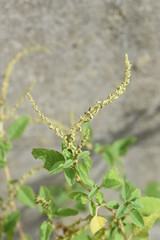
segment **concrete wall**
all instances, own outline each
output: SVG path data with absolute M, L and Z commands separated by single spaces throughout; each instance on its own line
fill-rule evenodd
M 24 57 L 15 67 L 11 78 L 8 94 L 8 102 L 12 106 L 17 97 L 22 94 L 33 79 L 37 79 L 37 84 L 32 93 L 41 110 L 49 117 L 60 121 L 68 125 L 70 111 L 74 112 L 76 119 L 99 99 L 103 99 L 114 90 L 116 85 L 124 79 L 124 55 L 126 51 L 133 65 L 131 82 L 126 93 L 115 102 L 101 111 L 100 115 L 93 120 L 92 125 L 94 132 L 94 140 L 109 143 L 120 137 L 137 136 L 138 142 L 130 150 L 125 160 L 128 178 L 133 180 L 142 190 L 146 183 L 153 180 L 160 181 L 160 136 L 160 83 L 159 79 L 160 71 L 160 33 L 159 29 L 160 19 L 160 1 L 138 0 L 85 0 L 31 0 L 8 0 L 10 1 L 0 0 L 0 87 L 7 64 L 21 49 L 39 44 L 48 47 L 51 51 L 51 56 L 43 52 L 32 53 Z M 10 168 L 15 170 L 11 173 L 13 178 L 20 176 L 32 166 L 36 166 L 37 162 L 32 157 L 30 153 L 33 147 L 52 147 L 59 150 L 60 142 L 55 136 L 53 132 L 44 125 L 32 125 L 27 130 L 22 140 L 14 143 L 15 147 L 10 155 L 9 164 Z M 43 171 L 30 181 L 35 186 L 46 181 L 51 181 L 47 173 Z M 36 115 L 27 100 L 18 113 Z M 100 179 L 104 168 L 104 163 L 99 162 L 96 169 L 96 179 Z M 1 188 L 4 192 L 4 176 L 0 170 Z M 150 238 L 156 240 L 160 234 Z

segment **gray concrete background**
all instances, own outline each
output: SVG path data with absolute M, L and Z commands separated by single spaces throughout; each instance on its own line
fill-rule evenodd
M 155 180 L 160 182 L 160 136 L 160 82 L 159 78 L 160 72 L 160 33 L 159 29 L 160 21 L 160 1 L 138 0 L 85 0 L 44 0 L 8 0 L 10 1 L 0 0 L 0 85 L 1 87 L 5 69 L 8 63 L 16 54 L 24 48 L 39 44 L 48 47 L 53 54 L 49 55 L 42 53 L 32 53 L 24 57 L 14 68 L 8 93 L 8 100 L 11 107 L 18 96 L 22 94 L 33 79 L 37 79 L 37 84 L 32 93 L 39 107 L 47 116 L 60 121 L 68 125 L 70 111 L 74 112 L 76 119 L 99 99 L 103 99 L 114 90 L 116 85 L 124 79 L 124 55 L 126 51 L 133 66 L 131 82 L 126 93 L 108 107 L 102 110 L 100 114 L 91 123 L 94 130 L 94 141 L 110 143 L 119 137 L 138 136 L 138 142 L 129 151 L 125 161 L 128 178 L 134 181 L 137 186 L 143 189 L 147 182 Z M 30 125 L 25 133 L 22 141 L 16 141 L 9 157 L 9 165 L 12 170 L 12 177 L 16 178 L 38 163 L 31 156 L 32 147 L 51 147 L 59 150 L 60 142 L 50 130 L 44 125 Z M 29 181 L 33 185 L 43 183 L 45 179 L 51 180 L 46 172 L 42 171 Z M 23 114 L 31 114 L 36 116 L 27 100 L 18 113 Z M 104 163 L 95 158 L 98 162 L 95 173 L 96 179 L 100 179 L 104 168 Z M 160 236 L 158 226 L 152 232 L 150 239 L 157 240 Z M 34 239 L 38 239 L 33 224 L 29 221 L 29 230 L 33 233 Z M 0 175 L 1 189 L 4 193 L 4 176 L 1 170 Z M 27 219 L 27 212 L 23 218 Z M 62 181 L 60 177 L 55 179 Z

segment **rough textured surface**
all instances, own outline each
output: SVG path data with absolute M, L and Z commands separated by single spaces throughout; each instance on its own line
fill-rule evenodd
M 22 59 L 14 68 L 8 93 L 8 100 L 11 105 L 25 90 L 32 80 L 36 78 L 38 82 L 32 93 L 40 108 L 47 116 L 61 121 L 65 124 L 69 124 L 69 114 L 72 110 L 77 118 L 92 105 L 96 100 L 105 98 L 124 77 L 124 55 L 126 51 L 133 65 L 132 72 L 132 80 L 126 94 L 107 108 L 102 110 L 99 116 L 93 120 L 92 125 L 95 134 L 93 140 L 110 143 L 115 139 L 134 135 L 138 137 L 138 142 L 131 148 L 125 160 L 128 177 L 143 189 L 146 183 L 153 180 L 160 180 L 160 163 L 159 159 L 160 153 L 160 123 L 159 119 L 160 115 L 160 83 L 159 79 L 160 71 L 160 33 L 159 29 L 160 19 L 160 1 L 138 0 L 133 1 L 113 0 L 86 0 L 79 1 L 63 0 L 12 0 L 8 1 L 0 0 L 0 86 L 1 86 L 5 68 L 14 55 L 24 48 L 39 44 L 48 47 L 53 54 L 49 55 L 42 53 L 32 53 Z M 15 169 L 12 173 L 13 178 L 18 177 L 32 166 L 37 164 L 30 154 L 33 146 L 50 147 L 58 149 L 60 141 L 55 136 L 45 125 L 32 125 L 27 130 L 21 142 L 17 141 L 14 145 L 16 150 L 12 150 L 12 158 L 9 163 L 11 169 Z M 35 114 L 27 100 L 20 110 L 21 114 Z M 36 176 L 31 182 L 43 183 L 43 179 L 48 175 L 43 172 Z M 99 180 L 105 164 L 98 162 L 98 170 L 95 177 Z M 154 228 L 151 240 L 156 240 L 160 237 L 159 228 Z M 1 170 L 0 175 L 0 189 L 4 189 L 4 177 Z M 30 232 L 34 232 L 34 227 L 29 220 L 28 225 Z M 33 239 L 38 239 L 36 232 Z

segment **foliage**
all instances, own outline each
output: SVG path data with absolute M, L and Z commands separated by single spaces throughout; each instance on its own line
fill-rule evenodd
M 22 213 L 16 209 L 16 201 L 28 207 L 33 208 L 38 207 L 40 214 L 44 214 L 44 220 L 40 226 L 39 232 L 41 240 L 49 240 L 54 233 L 56 240 L 77 240 L 81 239 L 86 240 L 92 239 L 134 240 L 147 240 L 149 236 L 149 230 L 155 222 L 160 216 L 159 183 L 152 183 L 145 188 L 146 197 L 142 197 L 140 190 L 132 183 L 128 181 L 124 173 L 125 169 L 123 164 L 122 157 L 127 153 L 128 147 L 136 141 L 135 137 L 119 139 L 110 144 L 104 145 L 92 142 L 93 131 L 89 123 L 99 112 L 102 108 L 110 103 L 124 93 L 129 82 L 131 65 L 126 54 L 125 60 L 126 68 L 125 79 L 112 95 L 111 93 L 105 100 L 99 101 L 82 116 L 77 123 L 72 124 L 70 129 L 57 122 L 46 117 L 39 109 L 30 93 L 32 85 L 11 110 L 6 104 L 6 94 L 10 75 L 14 64 L 25 54 L 29 51 L 40 50 L 40 48 L 32 48 L 22 52 L 13 59 L 7 68 L 2 88 L 0 110 L 0 167 L 5 170 L 8 187 L 8 197 L 5 201 L 1 196 L 0 201 L 0 207 L 2 214 L 0 218 L 0 240 L 3 234 L 7 239 L 12 240 L 17 227 L 20 239 L 23 240 L 32 239 L 24 233 L 20 222 Z M 5 129 L 4 124 L 9 117 L 13 117 L 14 113 L 27 95 L 33 107 L 43 122 L 45 122 L 62 140 L 61 152 L 53 149 L 39 148 L 34 148 L 31 153 L 35 159 L 42 161 L 43 165 L 32 169 L 23 175 L 20 179 L 14 180 L 10 178 L 9 169 L 7 163 L 7 155 L 12 147 L 12 141 L 17 140 L 21 138 L 26 128 L 31 121 L 31 117 L 25 116 L 14 119 L 8 129 Z M 25 180 L 43 168 L 52 175 L 63 173 L 66 184 L 63 186 L 40 186 L 38 194 L 29 185 L 25 185 Z M 92 169 L 92 150 L 96 153 L 101 155 L 105 161 L 107 169 L 99 186 L 90 176 Z M 112 189 L 119 192 L 120 196 L 119 202 L 115 200 L 107 201 L 106 194 L 108 189 Z M 64 222 L 64 218 L 74 217 L 74 221 L 67 225 Z M 99 208 L 103 209 L 103 216 L 99 215 Z M 79 216 L 80 211 L 85 213 L 85 217 Z

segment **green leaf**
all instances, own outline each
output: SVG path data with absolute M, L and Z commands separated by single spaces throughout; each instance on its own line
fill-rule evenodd
M 59 208 L 55 213 L 54 215 L 58 217 L 64 217 L 73 216 L 78 214 L 78 211 L 76 209 L 66 208 Z
M 62 153 L 64 149 L 66 149 L 65 141 L 66 140 L 62 139 L 61 147 Z
M 63 153 L 65 160 L 73 159 L 73 156 L 71 150 L 65 149 L 64 148 Z
M 99 192 L 97 192 L 96 195 L 97 200 L 100 205 L 104 200 L 104 198 L 103 193 Z
M 0 160 L 3 167 L 5 165 L 4 161 L 5 163 L 5 156 L 7 155 L 8 151 L 9 150 L 13 147 L 12 146 L 10 142 L 7 142 L 2 140 L 1 142 L 0 140 Z
M 50 236 L 52 232 L 52 228 L 50 224 L 51 223 L 49 223 L 45 221 L 41 224 L 40 229 L 40 240 L 49 240 L 50 238 Z
M 107 208 L 112 209 L 118 209 L 119 207 L 119 205 L 117 201 L 115 200 L 111 200 L 113 201 L 109 201 L 107 204 Z
M 3 168 L 7 166 L 7 162 L 2 160 L 0 160 L 0 168 Z
M 95 196 L 99 189 L 97 186 L 94 186 L 91 190 L 88 197 L 89 197 L 89 199 L 93 198 Z
M 12 238 L 14 231 L 15 228 L 18 221 L 20 217 L 20 212 L 18 211 L 14 212 L 13 212 L 6 217 L 4 221 L 4 232 L 7 234 L 8 238 L 8 239 L 12 239 Z
M 61 163 L 64 163 L 65 161 L 65 160 L 62 154 L 57 151 L 52 150 L 43 148 L 34 148 L 32 151 L 32 155 L 33 155 L 35 159 L 39 159 L 43 161 L 44 163 L 44 168 L 48 170 L 49 171 L 51 171 L 52 168 L 52 173 L 53 173 L 55 168 L 58 168 L 59 166 L 60 170 L 62 166 Z M 60 163 L 57 167 L 56 163 L 59 163 L 60 161 Z
M 81 201 L 82 204 L 86 204 L 87 201 L 88 203 L 89 198 L 88 200 L 88 195 L 82 192 L 73 192 L 68 196 L 72 199 L 73 199 Z
M 138 202 L 141 206 L 142 204 L 143 208 L 139 210 L 139 211 L 143 217 L 144 223 L 144 227 L 138 227 L 133 225 L 134 235 L 140 237 L 148 237 L 148 232 L 149 230 L 155 222 L 160 216 L 160 199 L 151 197 L 142 197 L 135 202 Z
M 116 168 L 112 168 L 111 170 L 104 175 L 101 186 L 105 188 L 116 188 L 120 186 L 121 186 L 122 182 L 121 178 L 119 176 L 118 169 Z
M 39 192 L 39 196 L 42 197 L 44 197 L 46 201 L 51 201 L 49 200 L 53 201 L 53 198 L 51 193 L 47 186 L 40 186 Z
M 30 186 L 22 186 L 18 191 L 17 195 L 17 199 L 20 200 L 18 201 L 25 205 L 29 207 L 34 208 L 35 206 L 35 194 L 33 190 Z
M 101 144 L 97 143 L 96 143 L 94 148 L 94 152 L 97 153 L 98 153 L 102 152 L 103 148 L 103 146 Z
M 24 132 L 24 131 L 29 123 L 29 117 L 27 116 L 23 116 L 25 117 L 21 117 L 17 119 L 9 126 L 7 134 L 8 134 L 8 139 L 10 140 L 14 140 L 20 138 Z
M 136 137 L 132 137 L 130 138 L 125 138 L 117 140 L 113 143 L 114 149 L 116 149 L 116 152 L 117 150 L 119 156 L 124 156 L 127 152 L 128 147 L 134 143 L 136 142 Z
M 134 236 L 144 238 L 148 237 L 149 235 L 148 233 L 152 226 L 155 222 L 160 216 L 160 213 L 155 213 L 153 214 L 149 215 L 151 216 L 143 217 L 144 223 L 144 227 L 138 227 L 134 225 L 133 226 L 133 232 Z
M 53 197 L 55 197 L 54 201 L 55 201 L 57 207 L 61 207 L 66 203 L 67 203 L 69 199 L 68 194 L 68 192 L 67 192 L 65 187 L 61 185 L 56 185 L 58 186 L 48 186 L 48 188 Z
M 134 201 L 133 203 L 132 201 L 130 205 L 132 209 L 137 209 L 138 210 L 143 208 L 144 207 L 140 204 L 136 202 L 138 201 Z
M 68 168 L 72 166 L 74 162 L 74 160 L 70 159 L 66 161 L 64 165 L 64 168 Z
M 94 203 L 91 199 L 91 201 L 89 205 L 90 212 L 92 216 L 95 216 L 96 212 L 96 208 Z
M 121 229 L 115 228 L 114 228 L 110 230 L 107 236 L 106 240 L 124 240 L 124 238 L 120 230 Z
M 144 223 L 143 218 L 138 210 L 131 210 L 130 212 L 130 216 L 133 224 L 134 224 L 139 227 L 143 227 L 144 225 Z
M 120 206 L 119 206 L 118 210 L 117 208 L 116 218 L 120 218 L 124 216 L 125 216 L 126 213 L 128 213 L 128 208 L 123 204 Z
M 103 237 L 105 233 L 105 228 L 101 228 L 100 230 L 95 233 L 91 239 L 94 240 L 99 240 L 103 239 Z M 106 239 L 106 238 L 105 237 L 105 239 Z
M 69 186 L 72 186 L 70 187 L 74 186 L 75 180 L 75 170 L 72 168 L 68 168 L 64 170 L 64 172 L 65 178 Z
M 118 159 L 118 154 L 115 150 L 112 145 L 107 145 L 103 148 L 102 153 L 102 155 L 104 159 L 108 165 L 109 167 L 113 167 L 117 161 Z
M 77 211 L 86 212 L 87 210 L 87 209 L 86 205 L 83 204 L 79 201 L 77 201 L 75 205 L 75 209 L 79 210 Z
M 140 190 L 134 187 L 132 183 L 129 183 L 125 181 L 123 184 L 122 190 L 121 192 L 121 196 L 124 201 L 132 201 L 137 199 L 141 196 L 140 191 Z
M 140 189 L 136 188 L 135 189 L 134 191 L 133 189 L 133 193 L 132 191 L 131 196 L 129 200 L 131 201 L 135 201 L 135 200 L 140 198 L 141 196 L 141 194 Z
M 54 174 L 58 173 L 62 171 L 64 167 L 64 162 L 63 161 L 59 161 L 55 163 L 50 169 L 50 174 Z
M 160 198 L 160 183 L 158 182 L 152 182 L 148 183 L 148 184 L 145 189 L 144 191 L 146 193 L 144 194 L 150 197 Z
M 136 138 L 134 137 L 130 138 L 116 140 L 113 144 L 108 145 L 110 144 L 105 145 L 101 150 L 99 145 L 96 150 L 102 152 L 102 155 L 105 160 L 106 160 L 107 164 L 111 167 L 113 167 L 118 160 L 120 156 L 122 156 L 126 154 L 128 147 L 136 141 Z
M 56 206 L 52 195 L 49 189 L 47 189 L 49 188 L 45 186 L 41 186 L 39 191 L 39 195 L 40 197 L 44 197 L 46 201 L 50 202 L 50 206 L 51 212 L 49 213 L 53 215 L 56 209 Z M 40 206 L 39 207 L 40 212 L 45 213 L 43 208 L 44 207 Z
M 92 167 L 92 159 L 90 157 L 90 152 L 88 151 L 83 151 L 85 152 L 81 152 L 78 156 L 79 159 L 84 159 L 84 163 L 90 168 Z
M 77 168 L 77 171 L 80 178 L 84 183 L 87 183 L 88 181 L 89 170 L 86 164 L 82 162 L 80 162 Z
M 72 238 L 70 239 L 73 240 L 90 240 L 89 236 L 88 238 L 88 233 L 86 231 L 82 231 L 79 235 Z
M 159 213 L 160 211 L 160 199 L 151 197 L 141 197 L 141 198 L 137 200 L 137 204 L 138 202 L 143 207 L 140 211 L 143 216 L 148 216 L 155 213 Z
M 84 175 L 88 177 L 89 171 L 88 167 L 87 166 L 84 162 L 80 162 L 78 166 L 78 168 Z

